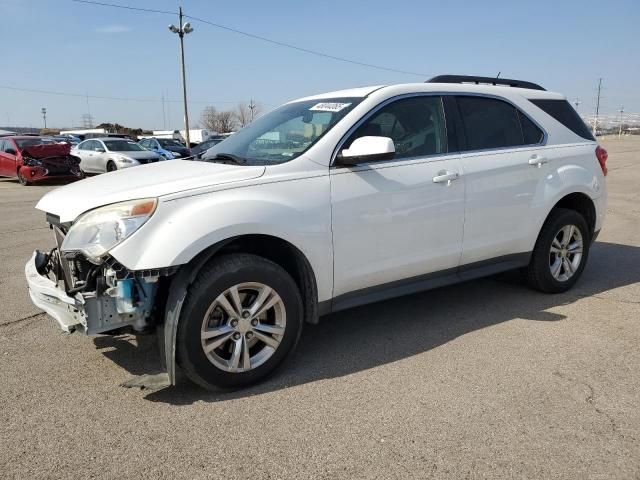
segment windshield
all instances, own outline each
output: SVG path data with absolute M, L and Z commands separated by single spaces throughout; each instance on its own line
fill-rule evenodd
M 122 140 L 106 140 L 103 142 L 109 151 L 121 152 L 128 151 L 140 151 L 145 150 L 136 143 L 132 141 Z
M 184 146 L 174 140 L 164 139 L 158 139 L 158 141 L 162 147 L 182 147 Z
M 309 148 L 360 102 L 363 98 L 332 98 L 305 101 L 287 104 L 261 117 L 228 138 L 208 150 L 204 156 L 205 160 L 213 158 L 218 154 L 230 154 L 245 158 L 248 164 L 268 165 L 286 162 L 299 156 Z

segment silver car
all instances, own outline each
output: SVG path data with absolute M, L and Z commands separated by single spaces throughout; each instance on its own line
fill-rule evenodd
M 78 156 L 81 160 L 80 166 L 82 171 L 86 173 L 102 173 L 159 161 L 162 158 L 157 153 L 149 151 L 143 148 L 135 142 L 126 138 L 96 138 L 86 140 L 80 143 L 71 150 L 72 154 Z

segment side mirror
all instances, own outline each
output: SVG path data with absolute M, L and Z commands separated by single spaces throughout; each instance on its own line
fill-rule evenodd
M 5 150 L 5 153 L 16 156 L 17 154 L 16 150 L 12 149 L 13 148 L 9 148 Z
M 341 151 L 336 158 L 336 164 L 346 166 L 353 166 L 362 163 L 374 161 L 389 160 L 395 156 L 395 147 L 392 139 L 387 137 L 375 136 L 364 136 L 354 140 L 349 148 Z
M 96 147 L 94 150 L 99 153 L 104 153 L 105 151 L 105 149 L 101 147 Z

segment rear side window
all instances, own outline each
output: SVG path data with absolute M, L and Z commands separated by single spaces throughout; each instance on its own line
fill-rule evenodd
M 483 97 L 459 96 L 457 102 L 466 137 L 466 150 L 474 150 L 495 149 L 540 144 L 544 137 L 543 131 L 532 122 L 529 118 L 508 102 L 497 99 Z
M 576 134 L 585 139 L 595 141 L 595 139 L 587 126 L 572 106 L 565 100 L 532 99 L 531 102 Z
M 522 133 L 516 109 L 508 103 L 498 100 L 480 97 L 457 97 L 458 104 L 466 136 L 467 146 L 466 150 L 477 150 L 507 147 L 522 145 L 523 141 Z

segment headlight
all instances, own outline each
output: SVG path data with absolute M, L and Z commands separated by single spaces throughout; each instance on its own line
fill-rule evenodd
M 133 163 L 134 161 L 134 160 L 126 156 L 122 155 L 117 155 L 115 158 L 116 160 L 121 162 L 124 163 Z
M 80 216 L 72 226 L 65 238 L 61 247 L 62 251 L 79 251 L 83 253 L 91 260 L 97 263 L 100 257 L 139 229 L 152 215 L 156 209 L 157 199 L 149 198 L 112 204 L 92 210 Z

